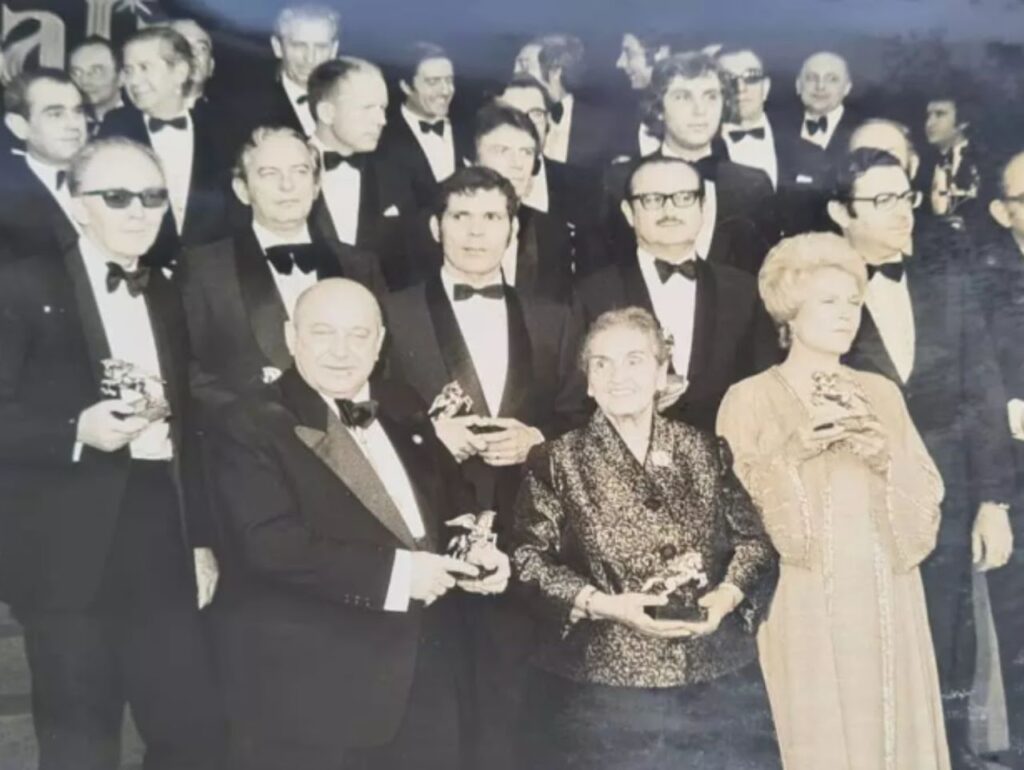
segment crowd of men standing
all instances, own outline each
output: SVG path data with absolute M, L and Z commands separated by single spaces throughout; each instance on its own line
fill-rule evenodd
M 1024 564 L 1013 537 L 1024 495 L 1024 152 L 985 165 L 975 151 L 964 95 L 936 91 L 922 116 L 929 147 L 914 148 L 909 128 L 883 116 L 857 115 L 845 105 L 855 75 L 840 54 L 821 50 L 806 57 L 794 85 L 804 111 L 785 121 L 765 111 L 774 83 L 755 49 L 719 46 L 678 52 L 660 37 L 626 30 L 617 64 L 636 96 L 633 104 L 597 105 L 579 91 L 584 46 L 570 34 L 550 34 L 528 41 L 469 120 L 452 117 L 458 76 L 444 47 L 417 41 L 386 67 L 346 55 L 340 18 L 328 8 L 296 5 L 281 12 L 269 42 L 280 65 L 275 80 L 240 82 L 209 99 L 215 59 L 210 35 L 188 18 L 143 28 L 119 46 L 91 37 L 71 51 L 66 72 L 31 68 L 5 85 L 0 190 L 0 593 L 24 626 L 42 768 L 114 768 L 124 705 L 129 703 L 147 748 L 146 768 L 454 768 L 516 768 L 525 673 L 539 629 L 508 582 L 507 559 L 490 578 L 443 554 L 447 536 L 436 523 L 470 510 L 495 510 L 499 548 L 506 541 L 529 450 L 581 424 L 594 408 L 576 360 L 584 331 L 605 311 L 637 305 L 650 311 L 672 340 L 672 379 L 661 414 L 710 431 L 729 386 L 782 360 L 779 336 L 758 295 L 757 274 L 768 251 L 784 237 L 820 230 L 839 232 L 864 258 L 871 274 L 862 326 L 846 362 L 897 383 L 947 487 L 938 547 L 922 568 L 954 768 L 979 768 L 983 753 L 1024 759 Z M 156 379 L 153 413 L 101 392 L 104 359 L 127 360 Z M 967 718 L 981 707 L 1007 726 L 1010 745 L 978 745 Z M 454 382 L 471 405 L 460 413 L 431 410 Z M 258 401 L 272 387 L 290 412 Z M 995 670 L 982 677 L 975 662 L 995 659 Z

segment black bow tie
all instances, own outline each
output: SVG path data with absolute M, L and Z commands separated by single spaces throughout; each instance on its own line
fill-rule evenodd
M 444 136 L 445 125 L 443 120 L 439 120 L 435 122 L 430 122 L 421 120 L 418 121 L 421 132 L 425 134 L 433 133 L 440 137 Z
M 335 400 L 339 411 L 339 418 L 344 425 L 350 428 L 365 428 L 372 424 L 376 417 L 379 404 L 373 399 L 357 402 L 347 399 Z
M 147 124 L 150 132 L 155 133 L 161 131 L 163 128 L 168 127 L 178 130 L 185 130 L 189 124 L 186 116 L 181 116 L 167 120 L 149 116 Z
M 311 273 L 316 269 L 318 260 L 316 250 L 313 244 L 286 244 L 266 248 L 266 255 L 268 260 L 279 274 L 290 275 L 293 270 L 293 266 L 298 268 L 303 274 Z
M 901 260 L 877 265 L 867 265 L 869 279 L 879 273 L 890 280 L 897 282 L 901 281 L 905 271 L 904 262 Z
M 114 293 L 123 281 L 131 297 L 138 297 L 144 292 L 149 282 L 150 272 L 148 267 L 142 266 L 133 271 L 127 271 L 119 264 L 112 262 L 107 262 L 108 270 L 106 280 L 106 286 L 108 293 Z
M 63 170 L 58 170 L 56 174 L 55 183 L 55 189 L 59 191 L 66 184 L 67 176 L 67 172 Z
M 805 126 L 809 135 L 813 136 L 819 132 L 827 132 L 828 128 L 828 121 L 827 116 L 822 115 L 816 119 L 805 119 Z
M 564 115 L 565 110 L 564 105 L 560 102 L 556 102 L 551 105 L 550 114 L 553 122 L 557 124 L 560 123 Z
M 696 280 L 697 276 L 697 267 L 695 259 L 688 259 L 678 264 L 659 259 L 655 259 L 655 267 L 662 283 L 666 283 L 674 274 L 678 274 L 689 280 Z
M 353 160 L 353 156 L 344 156 L 337 152 L 333 151 L 325 151 L 321 154 L 325 171 L 331 171 L 339 167 L 340 165 L 345 164 L 353 168 L 358 168 Z
M 757 127 L 759 128 L 730 130 L 728 133 L 730 140 L 734 142 L 738 142 L 749 136 L 755 139 L 761 140 L 765 138 L 766 134 L 764 127 Z
M 460 301 L 468 299 L 474 296 L 478 296 L 488 299 L 499 300 L 504 298 L 504 288 L 502 284 L 492 284 L 484 287 L 478 288 L 465 284 L 455 284 L 453 288 L 453 297 L 455 301 Z

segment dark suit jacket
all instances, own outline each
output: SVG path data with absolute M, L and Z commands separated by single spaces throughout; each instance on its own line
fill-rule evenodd
M 567 165 L 598 169 L 606 162 L 612 151 L 614 133 L 612 125 L 604 111 L 578 93 L 574 94 L 572 120 L 569 135 L 568 155 L 566 161 Z
M 389 118 L 381 137 L 377 152 L 380 159 L 380 171 L 384 178 L 384 183 L 390 191 L 388 197 L 412 207 L 410 211 L 435 207 L 439 181 L 435 179 L 426 156 L 419 142 L 400 111 L 396 110 Z M 452 119 L 449 124 L 454 142 L 455 168 L 460 168 L 472 149 L 472 138 L 464 129 L 462 124 Z
M 225 195 L 227 183 L 226 170 L 231 161 L 218 154 L 216 129 L 207 110 L 196 107 L 191 113 L 194 135 L 194 143 L 191 179 L 186 207 L 184 227 L 179 237 L 172 212 L 168 209 L 156 242 L 149 252 L 149 261 L 158 264 L 173 264 L 180 247 L 206 243 L 223 235 L 226 230 L 226 204 Z M 107 113 L 100 129 L 100 137 L 119 136 L 131 139 L 145 146 L 151 146 L 144 114 L 132 106 L 125 106 Z
M 236 231 L 231 237 L 183 251 L 176 276 L 181 287 L 193 352 L 198 369 L 194 372 L 193 385 L 196 397 L 204 407 L 216 409 L 240 393 L 262 386 L 264 367 L 273 367 L 282 372 L 291 366 L 292 360 L 285 343 L 283 326 L 288 316 L 273 279 L 272 270 L 250 226 Z M 358 281 L 381 297 L 386 291 L 374 255 L 336 241 L 321 241 L 317 243 L 322 261 L 317 270 L 318 278 L 345 277 Z
M 1012 493 L 1012 476 L 1006 408 L 1007 400 L 976 288 L 964 266 L 971 264 L 963 234 L 948 230 L 926 243 L 915 242 L 914 255 L 905 263 L 914 319 L 916 342 L 914 366 L 908 383 L 901 382 L 869 310 L 865 308 L 860 329 L 844 361 L 854 368 L 884 374 L 900 386 L 913 420 L 943 478 L 946 490 L 939 538 L 944 543 L 967 543 L 978 502 L 1008 502 Z
M 975 143 L 969 142 L 963 147 L 960 163 L 954 175 L 954 182 L 957 188 L 965 191 L 974 188 L 977 192 L 981 184 L 982 158 Z M 920 168 L 914 186 L 923 193 L 922 209 L 929 214 L 935 214 L 931 200 L 931 193 L 937 168 L 942 162 L 941 154 L 934 147 L 929 147 L 922 155 Z M 947 213 L 958 215 L 971 224 L 979 218 L 988 218 L 979 196 L 961 201 L 954 211 Z
M 750 275 L 728 266 L 698 260 L 698 275 L 692 352 L 688 371 L 679 373 L 689 381 L 689 387 L 678 402 L 667 410 L 666 415 L 710 431 L 714 430 L 718 408 L 725 393 L 731 385 L 778 362 L 780 356 L 777 333 L 759 298 L 756 281 Z M 635 255 L 631 261 L 608 267 L 580 283 L 576 291 L 574 311 L 579 327 L 586 329 L 602 312 L 637 305 L 654 314 L 650 296 Z
M 0 593 L 17 608 L 53 610 L 82 609 L 90 603 L 99 588 L 131 462 L 128 449 L 107 453 L 85 447 L 77 464 L 71 461 L 80 411 L 100 400 L 101 361 L 111 354 L 78 246 L 52 258 L 18 260 L 0 270 L 0 410 L 0 485 Z M 188 343 L 184 317 L 177 291 L 159 271 L 153 271 L 146 296 L 172 416 L 170 422 L 174 451 L 174 475 L 179 494 L 184 542 L 194 546 L 208 544 L 210 533 L 204 514 L 205 493 L 202 488 L 188 393 Z
M 513 417 L 553 438 L 583 419 L 584 405 L 583 382 L 575 366 L 579 337 L 567 307 L 539 297 L 524 296 L 507 287 L 505 301 L 508 312 L 509 366 L 502 404 L 496 416 L 489 412 L 474 366 L 438 272 L 424 283 L 390 295 L 385 302 L 385 314 L 389 335 L 388 360 L 390 376 L 407 382 L 430 405 L 445 385 L 456 380 L 473 401 L 475 415 Z M 463 471 L 477 490 L 478 500 L 484 508 L 498 507 L 499 529 L 503 529 L 520 480 L 520 467 L 492 468 L 475 457 L 463 463 Z
M 6 259 L 17 259 L 28 256 L 57 255 L 77 242 L 78 235 L 73 224 L 45 186 L 28 166 L 24 155 L 16 154 L 6 148 L 0 151 L 0 246 Z
M 225 536 L 221 556 L 221 583 L 213 611 L 222 680 L 230 720 L 240 739 L 268 740 L 279 746 L 293 745 L 302 757 L 316 755 L 340 761 L 346 748 L 386 743 L 399 728 L 410 691 L 424 622 L 432 614 L 452 609 L 449 596 L 427 610 L 413 600 L 406 612 L 383 611 L 397 549 L 435 551 L 443 538 L 440 523 L 469 502 L 459 495 L 458 471 L 446 449 L 438 442 L 417 398 L 406 389 L 387 382 L 370 386 L 380 405 L 378 417 L 411 481 L 427 533 L 426 542 L 414 542 L 390 496 L 352 438 L 323 400 L 291 369 L 276 384 L 231 404 L 216 436 L 214 476 L 221 503 L 217 510 Z
M 225 154 L 226 161 L 233 162 L 241 146 L 255 128 L 263 126 L 281 126 L 291 128 L 305 136 L 302 125 L 280 81 L 280 76 L 272 80 L 262 81 L 249 88 L 240 83 L 234 84 L 235 95 L 224 100 L 223 120 L 217 128 L 219 136 L 218 145 Z

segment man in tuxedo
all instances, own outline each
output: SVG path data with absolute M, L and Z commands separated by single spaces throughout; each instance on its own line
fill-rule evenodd
M 778 153 L 773 127 L 764 110 L 771 87 L 771 80 L 767 75 L 760 57 L 750 49 L 726 50 L 718 54 L 718 61 L 729 77 L 735 89 L 734 119 L 723 122 L 721 134 L 731 161 L 762 170 L 769 178 L 774 188 L 778 181 Z
M 726 158 L 718 140 L 726 99 L 730 86 L 727 74 L 714 58 L 702 53 L 687 53 L 670 56 L 655 67 L 650 89 L 652 108 L 651 119 L 664 140 L 656 157 L 676 157 L 695 164 L 704 180 L 703 221 L 697 244 L 699 252 L 713 263 L 729 259 L 734 266 L 756 273 L 768 249 L 778 238 L 771 181 L 763 171 L 735 163 Z M 604 209 L 607 229 L 616 253 L 632 253 L 632 234 L 622 214 L 622 204 L 633 163 L 613 163 L 606 172 Z
M 730 265 L 708 261 L 697 246 L 702 224 L 701 197 L 704 193 L 701 177 L 693 165 L 679 159 L 651 156 L 639 162 L 628 181 L 628 194 L 622 205 L 624 217 L 635 233 L 637 246 L 632 258 L 605 268 L 581 282 L 576 291 L 575 311 L 581 328 L 587 328 L 602 312 L 636 305 L 650 311 L 672 338 L 672 371 L 677 389 L 685 382 L 685 392 L 671 405 L 663 404 L 663 411 L 670 416 L 713 432 L 720 403 L 729 386 L 779 361 L 778 337 L 759 299 L 755 277 Z
M 183 251 L 178 273 L 198 373 L 192 385 L 197 399 L 212 412 L 238 394 L 262 386 L 292 365 L 284 334 L 285 321 L 293 316 L 297 296 L 322 278 L 343 276 L 358 281 L 380 296 L 386 289 L 375 256 L 337 241 L 312 236 L 307 220 L 320 185 L 320 155 L 298 131 L 282 127 L 257 129 L 242 149 L 232 174 L 234 194 L 252 212 L 248 223 L 225 238 Z
M 21 74 L 10 83 L 4 93 L 4 122 L 14 136 L 24 144 L 24 151 L 6 150 L 0 158 L 0 240 L 11 259 L 60 252 L 74 243 L 78 234 L 70 211 L 71 203 L 66 184 L 67 169 L 71 159 L 84 145 L 88 136 L 82 93 L 65 74 L 56 70 L 39 69 Z
M 190 407 L 187 332 L 178 294 L 162 272 L 138 265 L 157 234 L 168 201 L 164 178 L 153 152 L 125 139 L 95 141 L 80 153 L 69 168 L 68 185 L 82 237 L 65 252 L 6 264 L 0 279 L 0 349 L 0 496 L 4 501 L 0 540 L 0 592 L 22 623 L 32 682 L 32 705 L 42 767 L 72 770 L 117 770 L 119 763 L 124 704 L 129 703 L 146 748 L 145 767 L 190 770 L 220 768 L 223 726 L 199 609 L 211 600 L 217 576 L 212 552 Z M 131 369 L 123 380 L 108 359 Z M 127 383 L 138 374 L 144 385 Z
M 390 286 L 395 286 L 403 280 L 401 214 L 409 209 L 410 202 L 395 197 L 398 193 L 388 183 L 376 151 L 385 125 L 388 102 L 387 88 L 380 70 L 370 62 L 352 57 L 342 57 L 320 64 L 309 78 L 309 103 L 318 124 L 311 141 L 321 154 L 322 166 L 321 188 L 312 213 L 312 226 L 319 236 L 373 251 L 380 257 L 383 273 Z
M 543 147 L 543 155 L 552 160 L 576 166 L 599 168 L 609 155 L 611 135 L 607 129 L 608 121 L 594 105 L 580 98 L 576 92 L 582 79 L 584 68 L 584 45 L 578 37 L 564 34 L 549 34 L 541 37 L 523 46 L 516 59 L 514 70 L 516 74 L 528 74 L 538 80 L 545 88 L 551 101 L 550 125 Z
M 462 657 L 458 607 L 447 595 L 454 587 L 485 594 L 503 591 L 509 575 L 508 558 L 492 547 L 478 565 L 497 571 L 486 578 L 470 562 L 438 554 L 446 538 L 444 521 L 476 508 L 462 490 L 456 465 L 437 439 L 416 395 L 393 383 L 369 380 L 385 337 L 379 307 L 368 290 L 351 280 L 331 278 L 302 293 L 285 333 L 295 364 L 274 385 L 229 407 L 218 434 L 215 476 L 221 500 L 224 578 L 214 618 L 231 731 L 230 770 L 452 770 L 459 767 L 462 717 L 457 688 Z
M 450 56 L 439 45 L 419 42 L 411 46 L 404 56 L 398 85 L 405 98 L 399 109 L 399 115 L 388 121 L 380 141 L 381 171 L 388 176 L 388 183 L 400 187 L 393 197 L 409 201 L 417 210 L 431 206 L 437 193 L 438 184 L 453 173 L 469 153 L 470 139 L 459 124 L 451 120 L 450 111 L 455 92 L 454 68 Z
M 108 39 L 96 35 L 88 37 L 71 51 L 68 58 L 68 72 L 72 80 L 85 97 L 89 108 L 90 133 L 95 133 L 107 113 L 114 109 L 121 107 L 124 103 L 121 89 L 120 64 L 117 53 Z
M 927 237 L 913 238 L 914 208 L 920 200 L 899 160 L 883 151 L 867 147 L 851 153 L 838 168 L 834 196 L 828 205 L 829 214 L 868 264 L 870 275 L 862 324 L 845 362 L 853 367 L 885 375 L 902 388 L 911 416 L 941 474 L 945 488 L 938 545 L 921 567 L 954 767 L 976 767 L 966 746 L 967 698 L 973 681 L 975 637 L 972 606 L 971 559 L 983 569 L 999 566 L 1008 558 L 1012 537 L 1007 509 L 1013 492 L 1004 390 L 975 286 L 966 270 L 966 260 L 948 252 L 963 246 L 959 232 L 930 230 Z
M 663 34 L 659 32 L 642 32 L 636 30 L 623 34 L 619 56 L 615 63 L 616 68 L 622 71 L 628 80 L 630 88 L 635 97 L 631 108 L 624 108 L 615 150 L 629 157 L 638 155 L 642 157 L 658 151 L 661 145 L 661 138 L 652 133 L 646 122 L 647 106 L 643 97 L 649 87 L 656 63 L 668 57 L 671 52 L 671 47 Z
M 213 120 L 200 104 L 190 111 L 189 104 L 194 67 L 190 45 L 184 37 L 169 27 L 159 26 L 144 29 L 130 37 L 123 47 L 123 79 L 132 105 L 113 110 L 106 115 L 99 133 L 101 137 L 122 136 L 151 147 L 158 158 L 166 176 L 170 206 L 159 237 L 147 259 L 152 264 L 172 264 L 180 246 L 207 242 L 221 235 L 224 228 L 223 161 L 218 155 Z
M 925 194 L 928 206 L 933 214 L 946 217 L 955 216 L 970 219 L 978 213 L 978 196 L 981 185 L 981 176 L 975 148 L 970 139 L 972 109 L 966 100 L 948 93 L 934 95 L 927 103 L 924 129 L 930 151 L 923 161 L 920 187 Z
M 208 32 L 199 25 L 195 20 L 186 18 L 169 20 L 167 26 L 177 32 L 188 41 L 192 53 L 193 65 L 188 96 L 190 109 L 200 102 L 204 102 L 208 99 L 207 90 L 207 85 L 214 73 L 215 65 L 212 40 Z
M 530 448 L 576 424 L 584 412 L 582 379 L 574 364 L 579 338 L 567 307 L 536 295 L 522 294 L 502 277 L 502 264 L 515 229 L 516 193 L 509 179 L 486 167 L 462 168 L 442 184 L 439 206 L 429 225 L 444 254 L 443 266 L 420 284 L 391 295 L 384 305 L 391 335 L 389 361 L 392 375 L 411 384 L 424 401 L 438 406 L 435 424 L 438 435 L 462 466 L 462 475 L 472 484 L 480 507 L 497 511 L 498 544 L 508 535 L 523 463 Z M 468 624 L 475 677 L 475 719 L 469 768 L 518 768 L 515 737 L 522 703 L 525 665 L 532 648 L 532 625 L 527 612 L 509 599 L 476 601 Z M 469 399 L 468 408 L 443 410 L 438 397 L 452 383 Z

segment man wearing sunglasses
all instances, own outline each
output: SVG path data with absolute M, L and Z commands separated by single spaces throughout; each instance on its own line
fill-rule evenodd
M 749 49 L 724 50 L 718 56 L 718 61 L 729 77 L 733 86 L 735 95 L 733 114 L 723 122 L 721 135 L 732 161 L 765 171 L 775 188 L 778 181 L 778 156 L 773 128 L 764 108 L 771 88 L 771 80 L 765 73 L 763 62 L 755 52 Z
M 176 290 L 160 270 L 139 265 L 156 236 L 169 203 L 164 178 L 153 152 L 126 139 L 92 142 L 73 160 L 67 177 L 73 212 L 82 234 L 75 247 L 48 259 L 24 259 L 3 267 L 0 283 L 0 409 L 0 494 L 6 514 L 0 518 L 0 591 L 24 627 L 41 768 L 116 770 L 125 703 L 130 705 L 146 747 L 145 766 L 182 770 L 216 770 L 220 765 L 223 723 L 198 609 L 212 600 L 217 567 L 212 555 L 188 389 L 188 347 L 184 316 Z
M 673 405 L 663 404 L 670 416 L 708 430 L 714 430 L 718 407 L 728 387 L 778 361 L 778 345 L 773 326 L 758 298 L 756 279 L 746 271 L 706 259 L 698 244 L 703 218 L 701 200 L 706 188 L 695 165 L 676 159 L 651 156 L 640 161 L 629 178 L 622 213 L 635 234 L 635 253 L 583 280 L 577 288 L 575 308 L 580 328 L 586 328 L 605 311 L 632 306 L 647 308 L 672 337 L 672 369 L 679 385 L 688 384 L 686 391 Z
M 941 474 L 945 492 L 937 547 L 921 567 L 954 768 L 979 768 L 967 746 L 968 704 L 973 683 L 976 641 L 972 595 L 972 561 L 983 571 L 1003 566 L 1009 558 L 1013 544 L 1007 507 L 1012 498 L 1012 474 L 1006 398 L 985 317 L 970 273 L 970 252 L 952 250 L 963 239 L 936 238 L 932 230 L 914 237 L 915 208 L 921 203 L 921 193 L 913 189 L 901 161 L 883 150 L 864 148 L 851 152 L 839 165 L 828 213 L 868 264 L 869 278 L 862 324 L 845 362 L 854 368 L 880 373 L 896 383 L 904 393 L 911 416 Z

